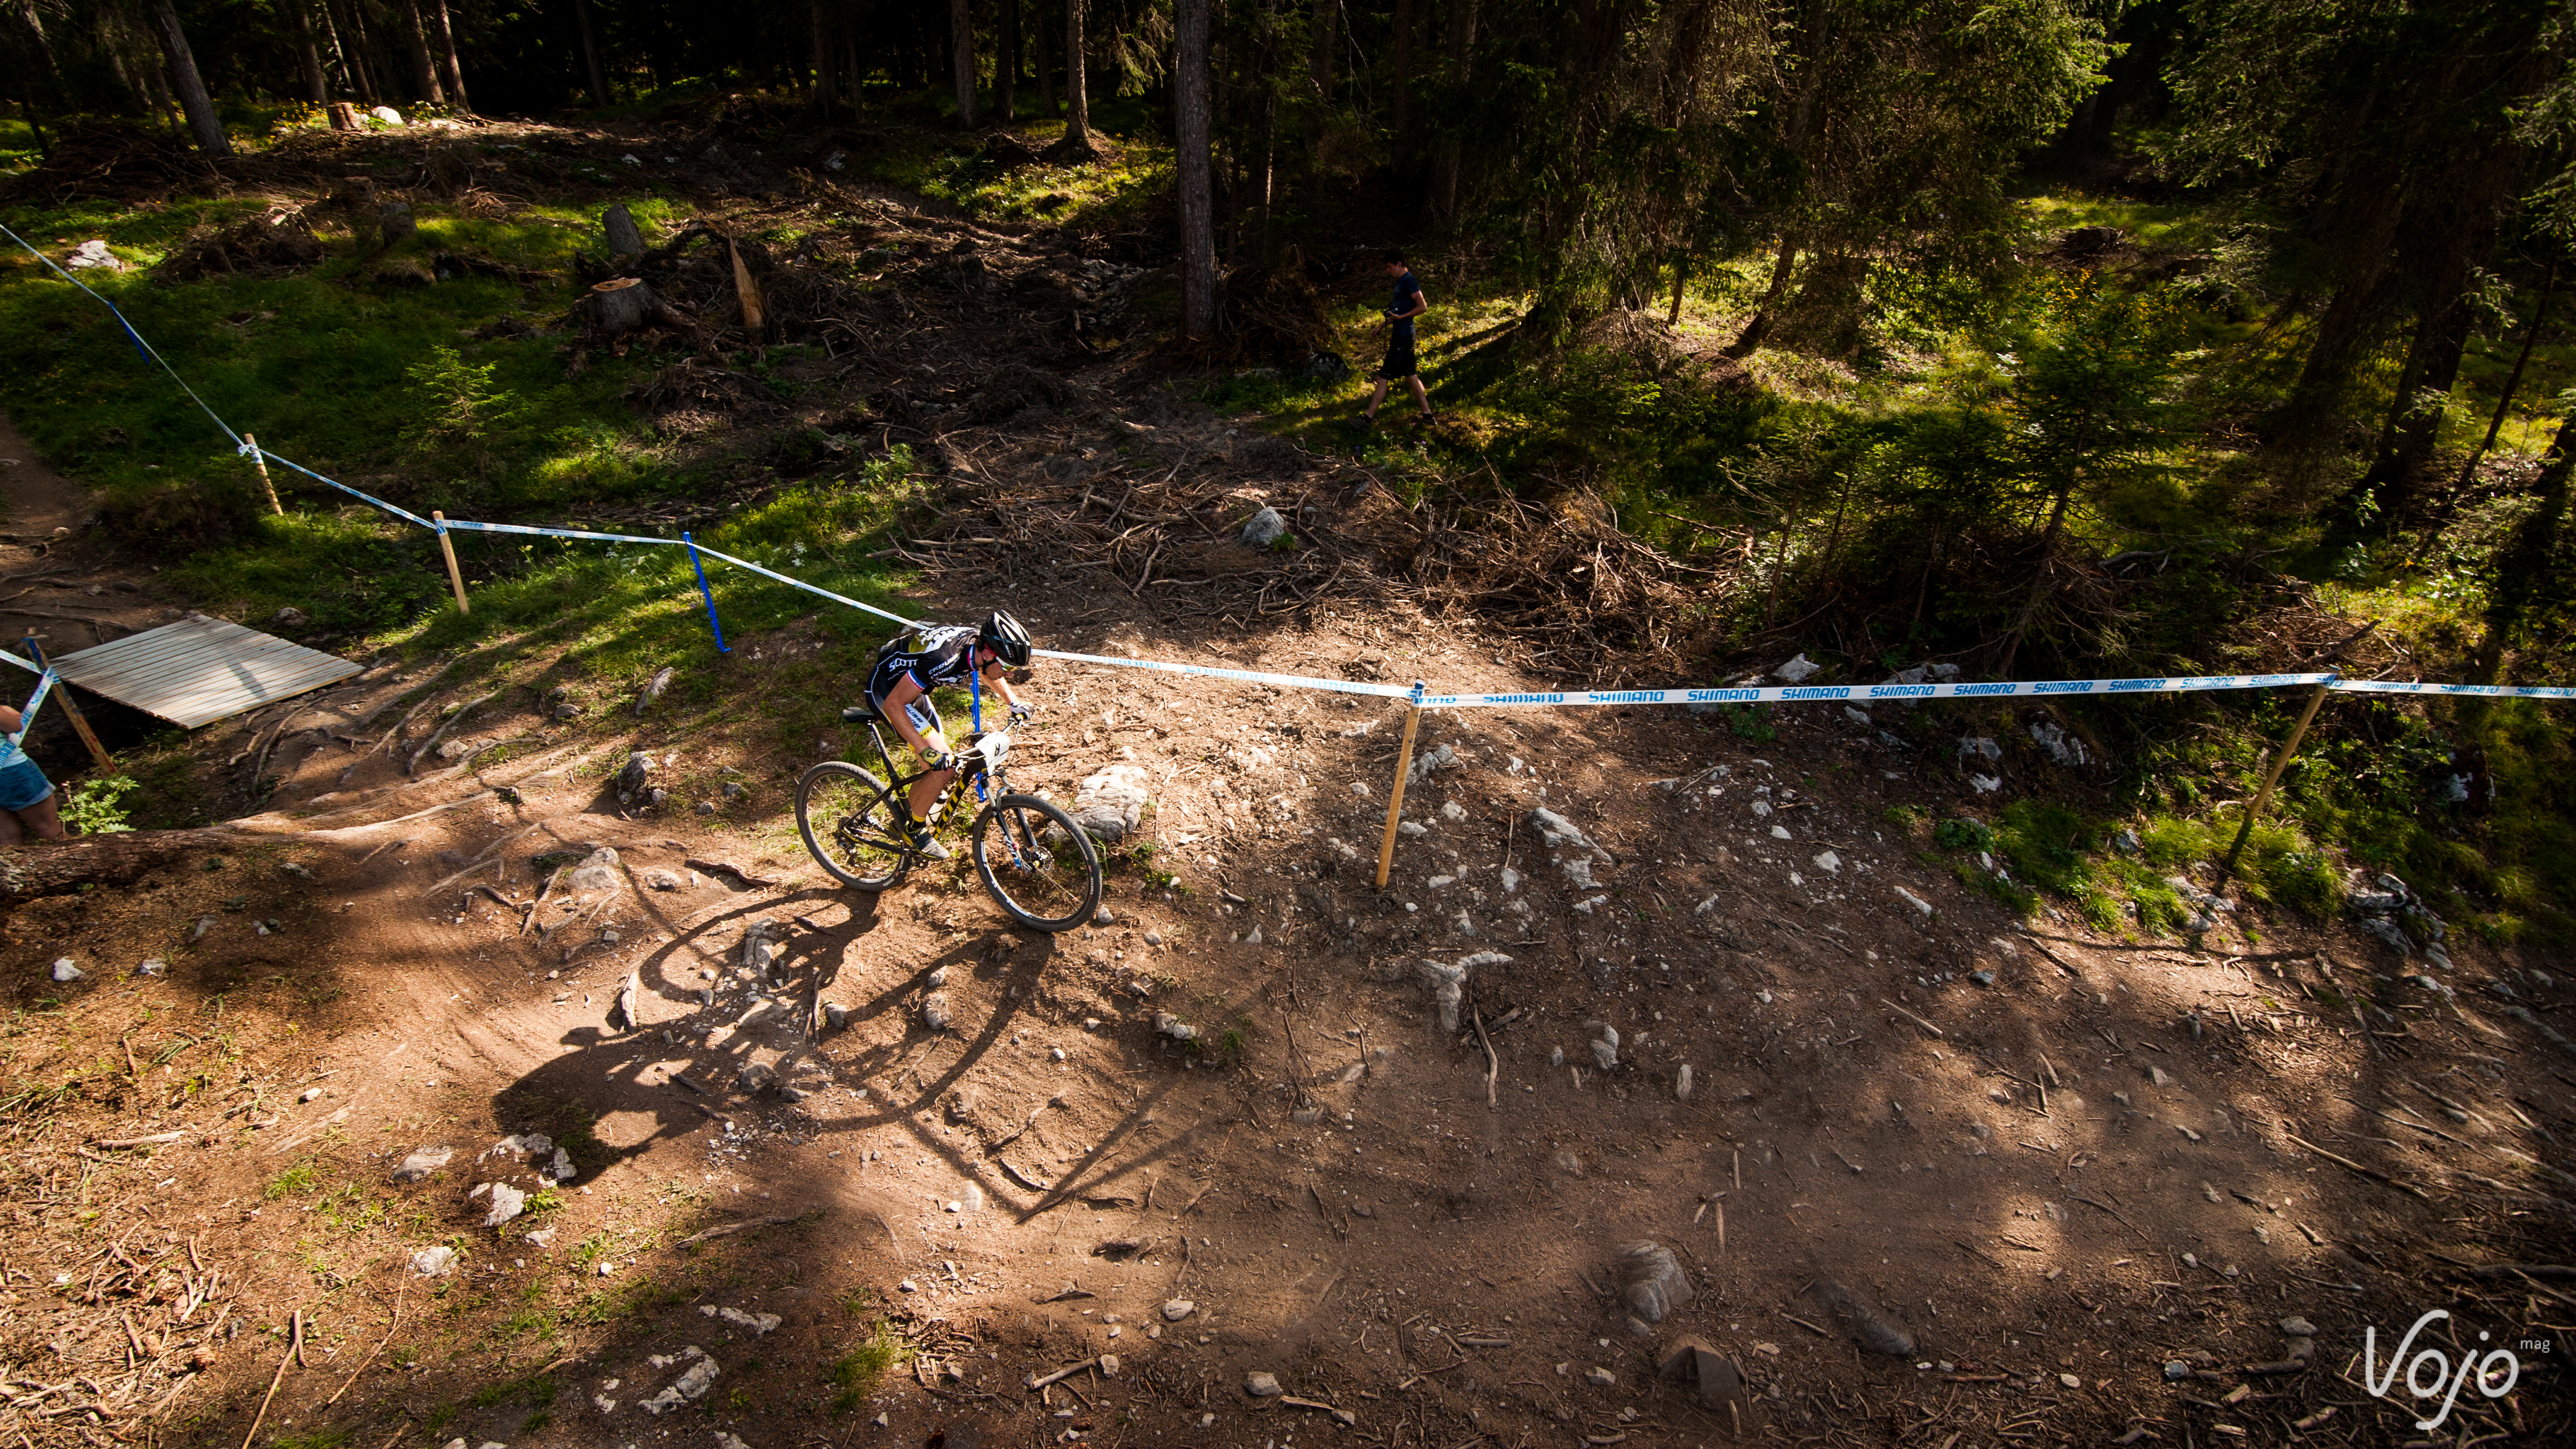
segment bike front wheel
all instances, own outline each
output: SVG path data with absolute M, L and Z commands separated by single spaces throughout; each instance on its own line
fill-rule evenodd
M 846 762 L 828 761 L 810 768 L 799 780 L 795 803 L 796 821 L 805 846 L 828 873 L 848 886 L 873 893 L 889 887 L 909 869 L 914 859 L 901 834 L 902 806 L 891 790 L 869 772 Z
M 1102 870 L 1091 839 L 1065 811 L 1049 801 L 1030 795 L 1010 794 L 993 801 L 976 819 L 971 837 L 974 863 L 990 895 L 1019 923 L 1041 931 L 1062 932 L 1092 921 L 1102 894 Z

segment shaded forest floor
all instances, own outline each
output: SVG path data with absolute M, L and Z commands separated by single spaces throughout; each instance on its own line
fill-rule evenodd
M 2363 1387 L 2360 1351 L 2447 1307 L 2446 1345 L 2554 1343 L 2564 1298 L 2568 1241 L 2561 1135 L 2576 1129 L 2559 951 L 2511 932 L 2451 931 L 2433 964 L 2428 913 L 2355 915 L 2382 887 L 2333 843 L 2269 833 L 2235 909 L 2194 921 L 2227 816 L 2120 802 L 2129 742 L 2059 708 L 1449 713 L 1427 719 L 1390 889 L 1370 888 L 1399 723 L 1376 702 L 1086 666 L 1038 670 L 1021 780 L 1061 795 L 1111 764 L 1143 770 L 1155 804 L 1113 856 L 1106 918 L 1053 939 L 1009 930 L 963 868 L 926 872 L 874 902 L 831 886 L 797 846 L 789 799 L 802 768 L 861 748 L 836 716 L 878 630 L 777 587 L 718 574 L 725 656 L 673 551 L 464 547 L 476 612 L 443 610 L 434 549 L 309 489 L 280 523 L 189 501 L 251 480 L 89 314 L 22 266 L 6 274 L 16 423 L 101 509 L 8 545 L 23 618 L 72 648 L 193 606 L 381 664 L 345 687 L 179 738 L 90 700 L 137 785 L 120 804 L 140 826 L 245 819 L 234 845 L 121 885 L 17 904 L 9 919 L 8 1421 L 32 1439 L 241 1440 L 300 1446 L 484 1443 L 1080 1442 L 1592 1443 L 2416 1440 L 2410 1409 Z M 321 260 L 116 294 L 220 411 L 276 449 L 420 507 L 698 537 L 838 590 L 944 620 L 1008 603 L 1059 649 L 1473 689 L 1671 681 L 1628 640 L 1659 622 L 1689 642 L 1692 682 L 1828 647 L 1726 625 L 1756 563 L 1734 538 L 1645 538 L 1612 480 L 1561 474 L 1519 495 L 1470 488 L 1493 411 L 1348 451 L 1345 382 L 1303 392 L 1246 366 L 1214 397 L 1151 345 L 1168 290 L 1116 168 L 1066 181 L 1066 225 L 969 216 L 851 172 L 865 137 L 781 135 L 718 106 L 591 133 L 532 126 L 283 146 L 219 188 L 109 167 L 22 229 L 151 261 L 285 206 L 308 212 Z M 595 212 L 643 176 L 654 242 L 702 216 L 745 246 L 787 331 L 752 346 L 703 247 L 655 274 L 711 334 L 591 350 L 566 326 Z M 2463 1395 L 2443 1438 L 2563 1438 L 2571 1406 L 2556 1352 L 2528 1348 L 2512 1396 Z M 2327 601 L 2284 585 L 2231 625 L 2222 659 L 2286 666 L 2349 632 Z M 599 845 L 620 852 L 613 882 L 527 920 L 502 906 Z M 1668 1247 L 1685 1301 L 1649 1324 L 1622 1297 L 1622 1248 Z M 1684 1334 L 1702 1337 L 1745 1381 L 1731 1406 L 1655 1373 Z M 1327 272 L 1318 304 L 1352 354 L 1374 279 Z M 549 1189 L 494 1143 L 536 1132 L 577 1169 Z M 1423 961 L 1467 965 L 1465 1019 L 1443 1031 Z M 384 200 L 410 199 L 426 239 L 379 248 L 367 232 Z M 639 809 L 608 781 L 639 750 L 669 797 Z M 1235 531 L 1267 505 L 1297 546 L 1256 552 Z M 2260 715 L 2230 721 L 2226 772 L 2259 761 Z M 64 493 L 6 470 L 14 521 Z M 528 1187 L 530 1211 L 486 1227 L 497 1179 Z M 1756 357 L 1771 391 L 1833 368 Z M 1919 663 L 1844 650 L 1832 678 Z M 1199 1051 L 1155 1032 L 1165 1011 L 1201 1027 Z M 2051 729 L 2096 743 L 2086 764 L 2060 764 Z M 415 1182 L 394 1170 L 423 1147 L 455 1152 Z M 637 1020 L 607 1015 L 631 974 Z

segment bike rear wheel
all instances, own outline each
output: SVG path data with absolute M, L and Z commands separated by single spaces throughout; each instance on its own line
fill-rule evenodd
M 997 799 L 978 816 L 971 835 L 974 863 L 990 895 L 1017 921 L 1036 930 L 1059 932 L 1090 922 L 1102 895 L 1102 871 L 1092 841 L 1063 809 L 1034 795 L 1010 794 Z
M 883 890 L 902 877 L 915 861 L 899 830 L 904 813 L 899 798 L 871 773 L 846 762 L 828 761 L 810 768 L 799 780 L 795 802 L 797 824 L 806 848 L 831 875 L 848 886 L 872 893 Z

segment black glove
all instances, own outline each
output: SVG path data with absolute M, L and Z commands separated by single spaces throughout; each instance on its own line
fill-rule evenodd
M 1034 706 L 1025 703 L 1015 702 L 1009 706 L 1009 720 L 1014 725 L 1024 723 L 1034 715 Z

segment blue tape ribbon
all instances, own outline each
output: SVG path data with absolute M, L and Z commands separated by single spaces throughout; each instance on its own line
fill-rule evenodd
M 2276 688 L 2320 684 L 2339 692 L 2576 700 L 2576 687 L 2464 685 L 2345 679 L 2331 673 L 1896 685 L 1721 687 L 1617 691 L 1563 691 L 1430 695 L 1419 680 L 1411 688 L 1040 649 L 1035 655 L 1072 662 L 1404 700 L 1418 708 L 1781 703 L 1897 699 L 2030 698 L 2058 695 L 2087 696 Z M 726 651 L 700 555 L 710 556 L 791 587 L 908 627 L 914 620 L 696 543 L 686 532 L 680 540 L 525 525 L 449 520 L 439 524 L 243 440 L 148 342 L 121 309 L 3 224 L 0 234 L 107 310 L 142 358 L 159 365 L 244 456 L 259 456 L 419 527 L 605 542 L 684 546 L 689 549 L 720 651 Z M 1 650 L 0 658 L 41 675 L 29 714 L 56 678 L 52 671 Z
M 729 654 L 730 650 L 724 641 L 714 599 L 699 557 L 699 551 L 690 533 L 684 531 L 682 542 L 687 547 L 699 587 L 702 593 L 716 646 L 720 654 Z
M 228 438 L 238 446 L 242 440 L 224 421 L 146 341 L 126 316 L 111 302 L 4 225 L 0 225 L 0 233 L 19 246 L 43 265 L 105 307 L 124 330 L 142 358 L 160 365 L 191 399 Z
M 18 731 L 7 736 L 13 746 L 20 744 L 26 734 L 32 729 L 39 710 L 59 677 L 50 667 L 41 670 L 38 685 L 21 711 L 21 723 Z

